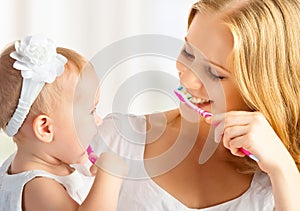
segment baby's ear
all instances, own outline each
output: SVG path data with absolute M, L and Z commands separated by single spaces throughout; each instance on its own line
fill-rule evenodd
M 33 121 L 33 131 L 36 137 L 41 141 L 46 143 L 50 143 L 53 139 L 54 135 L 53 127 L 51 118 L 49 116 L 45 115 L 39 115 L 35 117 Z

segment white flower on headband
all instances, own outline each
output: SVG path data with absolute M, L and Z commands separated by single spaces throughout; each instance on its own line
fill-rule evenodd
M 54 45 L 53 41 L 41 35 L 36 35 L 32 36 L 26 36 L 23 40 L 15 42 L 15 47 L 16 51 L 11 53 L 10 56 L 17 61 L 13 65 L 14 69 L 21 70 L 22 78 L 30 79 L 37 82 L 41 82 L 52 83 L 56 78 L 62 74 L 64 70 L 64 66 L 67 60 L 63 55 L 57 54 L 55 45 Z
M 57 54 L 55 45 L 51 40 L 41 35 L 35 35 L 26 37 L 19 42 L 18 40 L 15 44 L 15 51 L 10 54 L 11 57 L 16 60 L 13 65 L 14 68 L 21 71 L 21 74 L 23 78 L 21 91 L 20 96 L 17 107 L 13 115 L 10 120 L 6 126 L 5 131 L 8 136 L 14 136 L 22 125 L 26 117 L 30 110 L 32 104 L 39 94 L 46 82 L 47 83 L 52 83 L 56 78 L 62 74 L 64 70 L 64 66 L 67 60 L 64 56 Z

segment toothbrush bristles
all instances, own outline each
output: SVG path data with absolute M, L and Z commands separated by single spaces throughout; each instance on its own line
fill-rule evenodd
M 183 88 L 185 87 L 179 86 L 177 90 L 174 90 L 174 91 L 178 98 L 192 109 L 196 111 L 198 113 L 205 118 L 206 118 L 213 115 L 212 114 L 198 107 L 191 102 L 192 96 Z

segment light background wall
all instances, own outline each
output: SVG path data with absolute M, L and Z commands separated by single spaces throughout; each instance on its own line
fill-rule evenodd
M 30 34 L 43 33 L 55 41 L 57 45 L 73 49 L 85 56 L 86 58 L 91 59 L 100 51 L 105 47 L 119 40 L 137 35 L 150 34 L 154 34 L 165 35 L 183 40 L 186 33 L 188 13 L 191 5 L 196 0 L 0 0 L 0 49 L 4 48 L 8 43 Z M 135 98 L 128 108 L 128 112 L 138 114 L 166 110 L 177 106 L 177 102 L 165 96 L 161 93 L 145 92 Z M 126 79 L 126 74 L 129 75 L 141 69 L 158 69 L 167 72 L 176 78 L 177 72 L 175 66 L 175 61 L 161 58 L 140 58 L 135 61 L 130 61 L 119 66 L 125 74 L 121 75 Z M 115 88 L 120 84 L 121 79 L 116 79 L 116 75 L 112 74 L 110 78 L 105 81 L 108 85 L 105 87 L 101 87 L 103 93 L 100 98 L 99 115 L 104 116 L 112 111 L 111 107 L 111 103 L 107 96 L 113 96 Z M 10 139 L 0 132 L 0 163 L 16 148 Z

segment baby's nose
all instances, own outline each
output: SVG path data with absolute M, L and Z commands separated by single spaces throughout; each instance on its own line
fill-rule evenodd
M 103 123 L 103 119 L 96 113 L 98 112 L 95 112 L 94 115 L 96 125 L 99 126 Z

